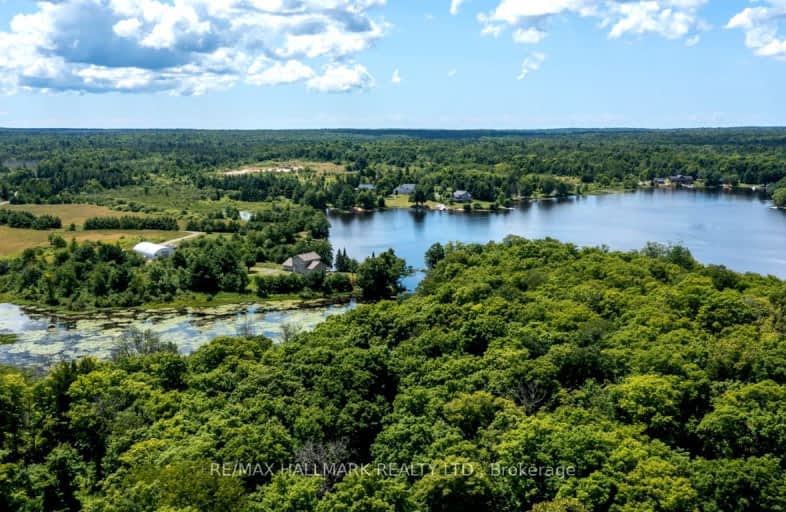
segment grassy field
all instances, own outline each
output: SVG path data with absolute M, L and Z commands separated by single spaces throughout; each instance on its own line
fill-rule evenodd
M 277 275 L 286 273 L 280 264 L 273 262 L 264 262 L 262 263 L 258 263 L 253 267 L 251 268 L 250 275 L 253 278 L 254 275 Z
M 408 208 L 412 206 L 412 203 L 410 202 L 409 195 L 393 195 L 395 196 L 385 197 L 385 203 L 386 207 L 391 208 Z
M 59 217 L 62 221 L 64 227 L 68 226 L 72 223 L 81 228 L 87 218 L 93 217 L 118 216 L 119 212 L 115 211 L 103 206 L 99 206 L 88 204 L 26 204 L 24 205 L 5 205 L 0 208 L 4 209 L 29 212 L 35 215 L 51 215 Z
M 5 226 L 0 226 L 0 257 L 10 257 L 20 254 L 24 249 L 48 245 L 48 237 L 50 233 L 56 233 L 68 241 L 74 238 L 79 242 L 87 240 L 111 243 L 118 242 L 124 248 L 129 249 L 141 241 L 161 242 L 187 235 L 189 233 L 176 231 L 133 231 L 111 230 L 81 231 L 72 232 L 65 230 L 45 231 L 9 228 Z
M 216 200 L 210 198 L 208 192 L 200 190 L 191 185 L 171 184 L 160 184 L 154 187 L 130 186 L 85 196 L 86 201 L 105 205 L 120 210 L 143 209 L 161 214 L 173 215 L 181 220 L 185 220 L 192 214 L 210 214 L 226 210 L 229 207 L 250 211 L 267 210 L 274 206 L 272 202 L 248 202 L 233 200 L 226 197 Z M 279 205 L 285 205 L 290 201 L 282 199 L 274 202 Z M 120 214 L 114 210 L 113 215 Z

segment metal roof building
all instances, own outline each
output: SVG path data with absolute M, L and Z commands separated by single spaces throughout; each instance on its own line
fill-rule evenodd
M 175 250 L 174 248 L 166 245 L 152 243 L 150 242 L 141 242 L 134 246 L 133 251 L 148 259 L 156 259 L 164 257 L 168 257 L 174 254 Z

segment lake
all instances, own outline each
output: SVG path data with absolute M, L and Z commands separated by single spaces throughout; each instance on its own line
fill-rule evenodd
M 770 208 L 770 201 L 755 193 L 706 192 L 691 190 L 649 189 L 636 192 L 521 203 L 506 213 L 479 213 L 435 212 L 394 209 L 374 213 L 345 215 L 331 213 L 331 242 L 335 249 L 346 248 L 349 255 L 359 260 L 390 248 L 416 268 L 424 268 L 424 253 L 433 242 L 459 241 L 484 243 L 493 240 L 499 241 L 510 233 L 532 239 L 549 237 L 583 246 L 605 245 L 616 250 L 639 250 L 649 241 L 678 244 L 688 247 L 696 259 L 703 263 L 721 264 L 738 271 L 751 271 L 786 278 L 786 212 Z M 407 278 L 404 284 L 411 290 L 423 276 L 419 273 Z
M 649 241 L 686 245 L 700 262 L 725 265 L 737 271 L 751 271 L 786 278 L 786 212 L 770 208 L 769 201 L 753 193 L 716 193 L 659 189 L 629 193 L 524 203 L 505 213 L 476 213 L 428 212 L 396 209 L 366 214 L 344 215 L 330 214 L 332 244 L 335 249 L 346 248 L 349 255 L 358 260 L 391 248 L 416 268 L 424 268 L 424 253 L 433 242 L 463 241 L 483 243 L 513 234 L 535 239 L 549 237 L 583 246 L 605 245 L 613 249 L 626 250 L 640 249 Z M 184 313 L 150 311 L 138 315 L 98 316 L 89 319 L 65 321 L 28 313 L 14 305 L 0 303 L 0 334 L 15 334 L 17 342 L 0 346 L 0 363 L 44 367 L 56 361 L 90 355 L 102 358 L 109 356 L 118 336 L 128 328 L 148 329 L 177 344 L 182 353 L 188 353 L 217 336 L 250 332 L 278 339 L 281 335 L 281 325 L 288 323 L 303 329 L 311 329 L 330 315 L 342 313 L 355 304 L 314 309 L 270 312 L 253 305 L 229 312 L 220 310 Z M 408 289 L 414 289 L 423 275 L 420 271 L 404 280 Z

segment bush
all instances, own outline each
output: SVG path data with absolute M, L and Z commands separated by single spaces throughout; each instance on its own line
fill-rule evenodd
M 284 294 L 300 292 L 306 288 L 306 281 L 304 277 L 299 274 L 293 273 L 280 274 L 265 276 L 256 276 L 255 280 L 257 295 L 261 297 L 265 297 L 270 294 Z
M 339 293 L 350 292 L 354 289 L 350 278 L 348 275 L 341 273 L 332 273 L 327 275 L 324 282 L 324 289 L 326 293 Z

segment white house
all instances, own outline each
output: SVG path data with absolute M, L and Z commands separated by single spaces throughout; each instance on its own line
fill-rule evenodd
M 165 245 L 152 243 L 150 242 L 141 242 L 134 246 L 133 251 L 148 259 L 155 259 L 172 256 L 175 252 L 175 248 Z

